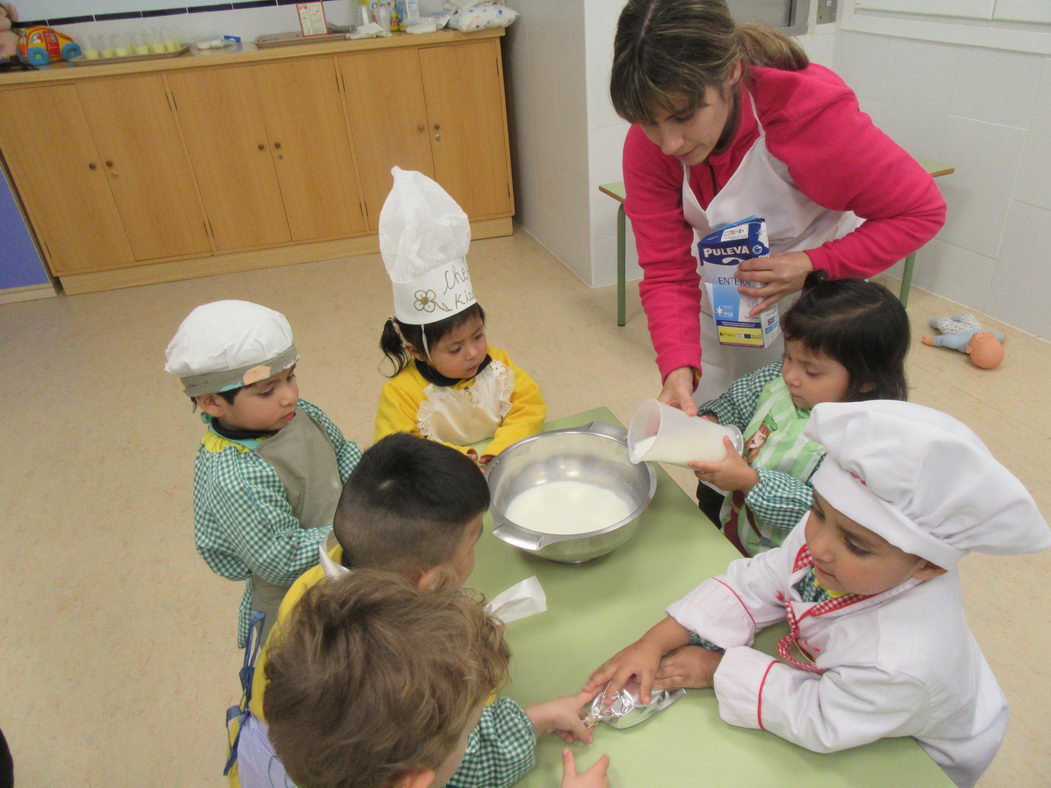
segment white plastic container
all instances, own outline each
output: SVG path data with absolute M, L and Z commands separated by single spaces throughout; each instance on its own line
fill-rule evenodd
M 722 425 L 700 417 L 689 417 L 680 410 L 650 398 L 641 404 L 634 415 L 628 429 L 627 442 L 630 462 L 656 461 L 685 466 L 690 462 L 713 462 L 727 458 L 727 450 L 723 443 L 724 436 L 730 438 L 739 455 L 743 449 L 743 436 L 735 425 Z

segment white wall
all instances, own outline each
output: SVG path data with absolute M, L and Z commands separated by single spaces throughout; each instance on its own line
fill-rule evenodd
M 522 14 L 508 30 L 504 44 L 517 217 L 522 226 L 582 280 L 591 283 L 588 231 L 587 109 L 585 99 L 584 0 L 512 0 L 507 3 Z
M 1051 267 L 1046 263 L 1051 249 L 1051 58 L 1040 55 L 842 31 L 836 35 L 834 67 L 858 93 L 862 106 L 874 121 L 913 155 L 953 166 L 957 172 L 937 180 L 948 204 L 947 224 L 935 239 L 917 253 L 914 282 L 921 287 L 981 311 L 1044 338 L 1051 338 L 1051 311 L 1045 303 L 1051 288 Z

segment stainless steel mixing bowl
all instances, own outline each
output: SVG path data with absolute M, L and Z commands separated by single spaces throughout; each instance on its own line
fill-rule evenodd
M 501 452 L 489 465 L 487 476 L 492 500 L 490 509 L 495 523 L 493 534 L 509 544 L 553 561 L 564 563 L 581 563 L 609 553 L 630 539 L 638 526 L 638 519 L 653 498 L 656 488 L 656 473 L 647 463 L 633 464 L 629 461 L 624 428 L 594 421 L 587 425 L 543 433 L 521 440 Z M 632 511 L 628 517 L 601 529 L 579 534 L 554 534 L 524 527 L 509 520 L 505 513 L 512 500 L 526 489 L 547 483 L 568 480 L 586 482 L 612 490 L 629 502 Z

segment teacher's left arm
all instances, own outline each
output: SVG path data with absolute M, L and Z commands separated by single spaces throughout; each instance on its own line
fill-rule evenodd
M 808 262 L 813 269 L 826 271 L 830 278 L 867 277 L 879 273 L 927 243 L 944 225 L 946 204 L 931 176 L 915 159 L 872 123 L 868 115 L 860 110 L 855 93 L 828 71 L 828 78 L 838 81 L 838 89 L 809 94 L 802 89 L 771 102 L 765 119 L 768 147 L 773 156 L 785 164 L 797 187 L 815 203 L 834 210 L 852 211 L 866 222 L 843 237 L 804 251 L 777 254 L 742 264 L 742 271 L 764 271 L 754 281 L 773 281 L 778 288 L 800 290 Z M 754 288 L 754 297 L 773 295 Z M 760 106 L 766 103 L 759 95 Z

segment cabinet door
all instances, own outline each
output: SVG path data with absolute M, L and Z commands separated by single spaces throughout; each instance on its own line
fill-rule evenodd
M 176 110 L 213 233 L 217 249 L 224 251 L 265 246 L 289 241 L 291 237 L 282 202 L 277 175 L 259 105 L 253 73 L 250 67 L 192 69 L 167 75 L 176 103 Z
M 265 122 L 271 144 L 286 215 L 293 240 L 307 240 L 360 234 L 365 230 L 352 154 L 334 63 L 331 58 L 306 58 L 253 67 Z
M 127 78 L 110 78 L 78 84 L 77 90 L 135 259 L 142 260 L 210 252 L 210 244 L 189 166 L 161 75 Z
M 512 213 L 509 158 L 499 39 L 491 39 L 477 42 L 419 49 L 419 55 L 425 92 L 430 139 L 436 178 L 473 220 Z
M 396 165 L 404 169 L 421 171 L 430 177 L 434 177 L 419 59 L 415 48 L 393 48 L 379 51 L 349 55 L 339 58 L 339 65 L 345 86 L 348 115 L 357 164 L 368 215 L 369 229 L 375 231 L 378 227 L 380 210 L 392 185 L 391 168 Z
M 99 158 L 75 88 L 71 85 L 0 91 L 0 118 L 8 119 L 0 127 L 0 143 L 34 227 L 46 245 L 53 273 L 57 275 L 127 266 L 135 261 L 108 183 L 109 178 Z

